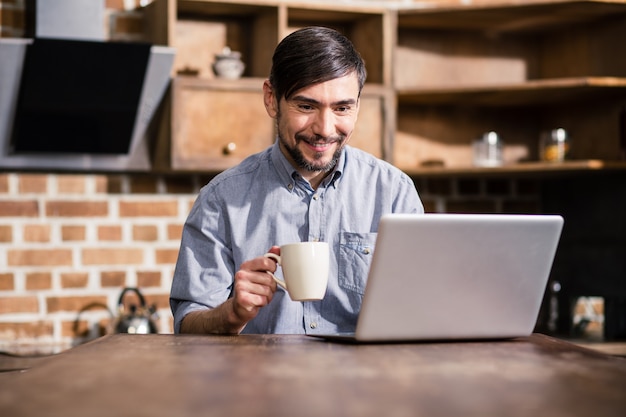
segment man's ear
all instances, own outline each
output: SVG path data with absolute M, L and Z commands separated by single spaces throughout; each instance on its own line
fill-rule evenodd
M 265 80 L 263 84 L 263 91 L 264 103 L 266 110 L 268 114 L 271 118 L 276 118 L 278 111 L 278 103 L 272 87 L 269 80 Z

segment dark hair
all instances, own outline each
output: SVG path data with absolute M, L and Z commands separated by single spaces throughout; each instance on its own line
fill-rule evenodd
M 290 34 L 279 43 L 274 52 L 269 80 L 277 99 L 284 98 L 288 99 L 297 91 L 308 86 L 345 76 L 353 72 L 357 74 L 360 94 L 366 78 L 365 63 L 349 39 L 337 31 L 326 27 L 306 27 Z

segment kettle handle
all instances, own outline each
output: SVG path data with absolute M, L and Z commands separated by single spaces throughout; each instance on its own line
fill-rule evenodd
M 123 301 L 125 294 L 130 291 L 130 292 L 134 292 L 138 297 L 141 304 L 141 307 L 145 308 L 145 304 L 146 305 L 144 296 L 141 293 L 138 288 L 131 287 L 127 287 L 122 290 L 122 291 L 118 300 L 118 308 L 121 312 L 122 311 L 124 310 L 124 306 Z

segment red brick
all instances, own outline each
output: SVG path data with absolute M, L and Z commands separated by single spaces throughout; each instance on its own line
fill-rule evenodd
M 158 178 L 151 176 L 132 176 L 129 180 L 131 192 L 133 194 L 153 194 L 157 193 L 158 187 Z
M 18 189 L 20 193 L 47 193 L 48 176 L 45 174 L 20 174 L 18 178 Z
M 170 305 L 169 304 L 169 293 L 165 294 L 154 294 L 144 295 L 145 301 L 146 301 L 146 305 L 150 306 L 152 305 L 156 305 L 157 309 L 169 309 Z
M 50 225 L 25 225 L 23 233 L 24 239 L 27 242 L 49 242 L 51 230 Z
M 0 226 L 0 242 L 12 242 L 13 240 L 12 226 L 5 225 L 1 225 L 3 226 Z
M 115 225 L 109 226 L 98 226 L 98 240 L 103 241 L 122 241 L 122 230 L 121 226 Z
M 39 215 L 39 206 L 37 200 L 28 200 L 26 201 L 0 201 L 0 217 L 35 217 Z
M 61 288 L 85 288 L 88 283 L 88 273 L 62 273 L 61 276 Z
M 57 192 L 65 194 L 85 194 L 86 190 L 86 183 L 87 177 L 83 175 L 58 175 L 57 178 Z
M 510 194 L 511 190 L 511 181 L 508 179 L 490 179 L 485 181 L 486 193 L 491 196 L 493 195 L 502 196 Z
M 495 200 L 483 199 L 479 200 L 472 200 L 450 201 L 446 201 L 446 212 L 451 213 L 496 213 L 496 204 Z
M 481 190 L 481 181 L 476 179 L 459 179 L 457 182 L 457 189 L 459 194 L 464 195 L 475 195 L 480 194 Z
M 452 184 L 450 179 L 444 178 L 431 178 L 426 181 L 426 191 L 430 194 L 443 195 L 447 195 L 451 194 L 452 190 Z
M 424 211 L 427 213 L 432 213 L 436 212 L 437 208 L 437 203 L 435 200 L 426 198 L 422 198 L 422 203 L 424 207 Z
M 107 177 L 106 191 L 105 192 L 109 194 L 123 194 L 123 186 L 124 180 L 123 176 L 119 175 L 111 175 Z
M 126 271 L 106 271 L 101 273 L 100 279 L 100 283 L 101 287 L 122 287 L 126 286 Z
M 192 178 L 187 176 L 183 176 L 179 177 L 169 177 L 164 179 L 165 186 L 168 194 L 194 194 L 197 192 L 194 186 Z
M 52 277 L 51 273 L 45 272 L 41 272 L 37 273 L 30 273 L 26 275 L 26 290 L 37 290 L 52 289 Z
M 86 230 L 85 226 L 75 225 L 67 225 L 61 227 L 61 235 L 63 241 L 84 241 L 86 237 Z
M 195 204 L 195 199 L 190 199 L 187 204 L 187 210 L 185 214 L 184 212 L 185 216 L 186 216 L 190 213 L 192 209 L 194 204 Z
M 137 271 L 137 283 L 139 287 L 161 287 L 161 273 L 158 271 Z
M 14 277 L 12 273 L 0 273 L 0 291 L 7 291 L 14 290 Z
M 63 311 L 74 312 L 78 312 L 88 307 L 93 304 L 102 304 L 106 305 L 107 300 L 107 296 L 100 296 L 95 295 L 91 296 L 55 296 L 46 298 L 47 312 L 50 313 L 54 313 Z
M 521 179 L 516 181 L 516 191 L 518 195 L 538 195 L 540 188 L 540 184 L 538 180 L 528 179 Z
M 144 259 L 143 252 L 141 249 L 120 248 L 99 248 L 95 249 L 82 249 L 82 259 L 83 265 L 127 265 L 142 264 Z
M 539 201 L 509 200 L 505 200 L 502 205 L 502 212 L 512 214 L 539 214 L 541 211 L 541 205 Z
M 100 217 L 108 215 L 108 203 L 105 201 L 48 201 L 46 204 L 46 212 L 47 216 L 56 217 Z
M 99 175 L 95 177 L 95 192 L 99 194 L 102 194 L 107 192 L 108 188 L 108 180 L 107 176 Z
M 13 266 L 72 266 L 72 251 L 69 249 L 36 249 L 24 250 L 14 249 L 8 251 L 8 265 Z
M 171 224 L 167 226 L 167 239 L 170 240 L 174 240 L 178 241 L 181 240 L 182 236 L 183 226 L 182 224 Z
M 175 264 L 178 256 L 179 249 L 160 249 L 156 251 L 155 258 L 156 264 Z
M 174 199 L 169 201 L 144 201 L 140 202 L 132 201 L 119 201 L 119 213 L 120 217 L 140 217 L 144 216 L 149 217 L 155 217 L 178 216 L 178 202 Z
M 39 311 L 39 307 L 38 300 L 36 296 L 14 296 L 12 297 L 0 297 L 0 314 L 21 313 L 36 313 Z
M 158 240 L 158 230 L 156 226 L 152 225 L 135 225 L 132 232 L 133 234 L 133 240 L 140 241 L 154 241 Z
M 7 322 L 0 322 L 0 339 L 7 340 L 13 340 L 31 338 L 38 338 L 47 336 L 52 337 L 54 332 L 52 322 L 44 321 L 40 321 L 38 322 L 21 322 L 17 323 Z
M 7 174 L 0 174 L 0 193 L 8 193 L 9 189 L 9 175 Z

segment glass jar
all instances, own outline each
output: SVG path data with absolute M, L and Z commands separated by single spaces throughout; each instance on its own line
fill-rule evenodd
M 570 137 L 567 131 L 562 128 L 557 128 L 541 134 L 540 139 L 540 160 L 547 162 L 561 162 L 567 159 L 568 157 L 570 146 Z
M 486 167 L 500 166 L 503 162 L 502 151 L 503 144 L 501 138 L 498 133 L 491 131 L 483 134 L 482 137 L 473 142 L 474 164 L 475 166 Z

